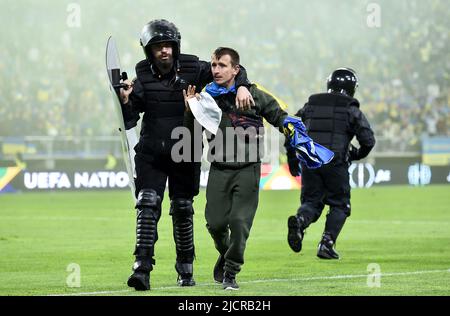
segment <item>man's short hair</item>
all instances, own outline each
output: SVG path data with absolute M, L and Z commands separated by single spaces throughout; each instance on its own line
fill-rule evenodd
M 225 47 L 218 47 L 214 52 L 214 56 L 218 59 L 219 59 L 225 55 L 229 55 L 231 58 L 231 62 L 232 66 L 235 66 L 240 64 L 240 58 L 239 53 L 235 50 L 231 48 Z

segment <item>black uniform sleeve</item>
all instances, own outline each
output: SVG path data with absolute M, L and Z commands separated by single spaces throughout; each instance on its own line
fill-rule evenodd
M 195 118 L 191 111 L 185 111 L 184 117 L 184 121 L 183 123 L 184 127 L 188 128 L 192 136 L 194 133 L 194 126 Z
M 123 118 L 124 116 L 125 127 L 127 130 L 137 125 L 137 123 L 140 118 L 139 114 L 144 111 L 144 100 L 143 102 L 144 92 L 143 87 L 137 78 L 133 82 L 133 90 L 129 97 L 129 102 L 126 104 L 121 104 L 122 112 Z
M 201 91 L 205 86 L 213 81 L 213 76 L 211 70 L 211 63 L 209 62 L 199 60 L 200 69 L 199 80 L 200 87 L 197 87 L 197 91 Z M 240 65 L 240 70 L 238 74 L 235 79 L 236 84 L 236 88 L 239 88 L 240 86 L 244 86 L 248 88 L 252 85 L 251 84 L 248 79 L 247 77 L 247 73 L 244 67 Z
M 205 128 L 201 126 L 195 118 L 191 111 L 185 111 L 183 124 L 189 131 L 190 137 L 191 159 L 194 163 L 195 168 L 200 170 L 201 166 L 200 162 L 202 157 L 204 145 L 203 142 L 203 131 L 205 131 Z M 200 130 L 195 128 L 196 123 Z M 199 143 L 202 146 L 198 146 Z
M 197 87 L 197 92 L 199 92 L 208 84 L 213 81 L 213 76 L 211 70 L 211 66 L 209 62 L 204 61 L 200 60 L 199 63 L 200 72 L 199 75 L 199 81 L 200 87 Z
M 300 108 L 296 114 L 294 115 L 302 119 L 303 121 L 303 117 L 305 110 L 305 108 L 307 104 L 305 104 L 304 107 Z
M 353 146 L 350 150 L 350 160 L 359 160 L 365 158 L 370 152 L 375 145 L 375 140 L 374 133 L 370 126 L 369 122 L 365 116 L 359 108 L 351 105 L 350 110 L 350 126 L 358 141 L 360 145 L 360 149 Z
M 236 88 L 238 88 L 242 86 L 249 88 L 251 85 L 250 81 L 248 80 L 247 73 L 246 69 L 241 65 L 240 66 L 240 70 L 236 77 L 235 78 Z

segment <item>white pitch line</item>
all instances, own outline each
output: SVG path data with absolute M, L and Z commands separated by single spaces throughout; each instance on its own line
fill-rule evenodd
M 133 291 L 131 290 L 121 290 L 117 291 L 106 291 L 92 292 L 88 292 L 82 293 L 84 292 L 79 293 L 63 294 L 56 294 L 46 295 L 49 296 L 75 296 L 94 295 L 108 294 L 121 293 L 125 293 Z
M 449 221 L 433 221 L 427 220 L 421 221 L 401 220 L 362 220 L 354 219 L 350 222 L 352 223 L 363 224 L 385 224 L 406 225 L 424 225 L 428 224 L 433 225 L 449 225 L 450 223 Z
M 299 278 L 289 279 L 269 279 L 246 281 L 239 281 L 240 284 L 253 284 L 262 283 L 285 282 L 295 282 L 308 281 L 323 280 L 342 279 L 365 278 L 369 276 L 378 276 L 383 277 L 396 276 L 415 275 L 437 273 L 441 273 L 445 272 L 450 273 L 450 269 L 445 270 L 429 270 L 419 271 L 405 272 L 389 273 L 373 274 L 343 275 L 316 277 Z M 108 291 L 88 292 L 65 294 L 53 294 L 47 296 L 78 296 L 97 295 L 108 294 L 131 293 L 137 293 L 133 290 L 129 289 L 128 290 Z M 179 289 L 179 286 L 169 286 L 167 287 L 163 287 L 151 288 L 151 290 L 160 290 Z M 210 286 L 217 285 L 217 283 L 202 283 L 195 286 Z

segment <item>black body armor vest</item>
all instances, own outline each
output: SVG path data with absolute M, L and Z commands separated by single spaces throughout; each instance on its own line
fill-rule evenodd
M 347 155 L 349 144 L 354 135 L 350 133 L 349 127 L 350 123 L 349 106 L 359 106 L 358 100 L 340 94 L 332 93 L 324 93 L 310 96 L 307 106 L 305 108 L 302 118 L 308 131 L 308 135 L 316 142 L 326 147 L 335 153 L 335 161 L 339 160 L 343 161 Z
M 176 76 L 174 72 L 171 78 L 166 78 L 153 71 L 148 61 L 144 60 L 140 62 L 136 65 L 136 75 L 143 88 L 144 114 L 141 127 L 140 150 L 149 153 L 149 152 L 170 153 L 171 148 L 178 140 L 171 140 L 171 133 L 174 128 L 183 126 L 185 107 L 183 93 L 183 89 L 187 89 L 189 84 L 199 86 L 199 82 L 200 67 L 198 57 L 191 55 L 180 54 L 179 59 L 179 70 Z

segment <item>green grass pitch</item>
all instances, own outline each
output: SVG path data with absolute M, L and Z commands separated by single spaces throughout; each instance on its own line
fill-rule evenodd
M 237 279 L 241 289 L 233 293 L 226 292 L 212 280 L 212 268 L 218 256 L 205 226 L 204 212 L 205 196 L 202 191 L 195 201 L 195 228 L 196 258 L 194 269 L 197 286 L 189 288 L 176 287 L 176 273 L 174 269 L 175 253 L 167 195 L 163 204 L 163 214 L 159 224 L 159 239 L 156 245 L 156 265 L 151 275 L 152 291 L 141 293 L 128 288 L 126 282 L 131 270 L 135 237 L 135 214 L 130 193 L 126 191 L 102 192 L 32 193 L 0 196 L 0 295 L 156 295 L 199 296 L 222 295 L 242 296 L 251 295 L 287 296 L 324 295 L 450 295 L 450 186 L 411 187 L 396 186 L 352 190 L 352 216 L 348 219 L 336 246 L 342 257 L 340 261 L 322 261 L 316 257 L 316 247 L 323 229 L 326 210 L 319 221 L 308 229 L 301 254 L 297 254 L 291 251 L 286 241 L 288 216 L 295 213 L 299 202 L 299 191 L 281 191 L 261 192 L 259 206 L 247 246 L 244 265 Z M 73 271 L 67 269 L 72 262 L 80 266 L 80 287 L 68 287 Z M 378 276 L 369 276 L 368 264 L 377 264 L 381 274 L 379 287 L 373 285 Z

